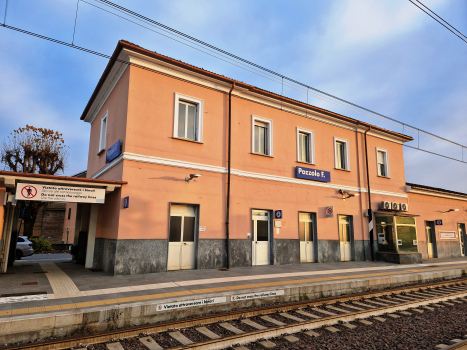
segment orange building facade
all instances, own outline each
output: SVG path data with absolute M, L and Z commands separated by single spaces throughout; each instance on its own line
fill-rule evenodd
M 419 262 L 423 258 L 462 255 L 462 227 L 456 225 L 467 221 L 466 211 L 461 206 L 467 199 L 467 195 L 435 192 L 423 186 L 406 187 L 402 146 L 410 137 L 383 129 L 325 110 L 280 96 L 163 56 L 126 42 L 120 41 L 81 118 L 91 126 L 87 176 L 91 178 L 124 181 L 128 183 L 106 196 L 106 203 L 98 207 L 93 266 L 115 274 L 135 274 L 184 269 L 199 269 L 380 259 L 397 262 Z M 438 224 L 433 226 L 433 234 L 427 236 L 427 224 L 450 216 L 440 237 Z M 437 247 L 428 242 L 438 237 Z M 451 207 L 457 211 L 442 214 Z

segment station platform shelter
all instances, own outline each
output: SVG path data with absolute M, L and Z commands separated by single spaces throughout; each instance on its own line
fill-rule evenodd
M 220 312 L 273 303 L 295 301 L 371 291 L 382 290 L 386 288 L 464 278 L 467 271 L 467 258 L 434 259 L 424 260 L 421 264 L 399 265 L 382 262 L 354 262 L 251 267 L 187 271 L 177 271 L 127 276 L 114 276 L 106 272 L 87 268 L 72 263 L 71 256 L 66 254 L 51 255 L 37 255 L 25 258 L 15 264 L 0 278 L 0 344 L 16 342 L 31 339 L 66 336 L 86 327 L 90 329 L 106 331 L 113 328 L 175 320 L 191 316 L 199 316 L 212 312 Z
M 15 252 L 20 222 L 19 218 L 21 205 L 29 201 L 78 203 L 76 212 L 74 214 L 74 243 L 77 247 L 74 261 L 87 267 L 92 267 L 94 259 L 95 238 L 98 219 L 98 206 L 113 200 L 112 194 L 127 182 L 121 181 L 111 181 L 63 176 L 19 173 L 4 171 L 0 171 L 0 202 L 4 205 L 0 205 L 0 275 L 5 280 L 1 273 L 7 273 L 8 266 L 12 266 L 15 262 Z

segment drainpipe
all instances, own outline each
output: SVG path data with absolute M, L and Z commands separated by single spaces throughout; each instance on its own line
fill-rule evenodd
M 229 92 L 229 103 L 228 136 L 228 167 L 227 182 L 226 215 L 226 232 L 227 254 L 227 264 L 226 268 L 230 270 L 230 234 L 229 230 L 230 214 L 230 196 L 231 174 L 231 108 L 232 102 L 231 98 L 232 96 L 232 92 L 235 86 L 235 81 L 233 81 L 232 86 Z
M 368 196 L 368 214 L 369 236 L 371 253 L 372 261 L 375 261 L 374 241 L 373 224 L 373 217 L 371 207 L 371 194 L 370 185 L 369 170 L 368 161 L 367 138 L 367 132 L 371 130 L 371 126 L 369 126 L 369 128 L 364 132 L 365 146 L 366 169 L 367 178 Z

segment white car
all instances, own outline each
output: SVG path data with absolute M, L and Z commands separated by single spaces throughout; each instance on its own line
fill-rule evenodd
M 30 256 L 34 254 L 34 251 L 32 247 L 33 246 L 32 242 L 29 241 L 27 236 L 18 236 L 16 249 L 15 258 L 16 260 L 20 260 L 23 257 Z

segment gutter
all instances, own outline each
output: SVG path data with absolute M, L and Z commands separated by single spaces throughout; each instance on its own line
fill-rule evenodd
M 372 262 L 376 260 L 374 246 L 373 219 L 371 205 L 371 192 L 370 185 L 369 168 L 368 161 L 367 138 L 367 132 L 371 130 L 371 126 L 369 126 L 369 128 L 364 132 L 365 146 L 366 171 L 367 178 L 368 198 L 368 204 L 369 236 Z
M 226 232 L 227 254 L 227 261 L 226 268 L 230 270 L 230 234 L 229 230 L 230 220 L 230 200 L 231 178 L 231 123 L 231 119 L 232 92 L 235 86 L 235 81 L 233 81 L 232 86 L 229 92 L 229 105 L 228 128 L 228 167 L 227 178 L 226 211 Z

